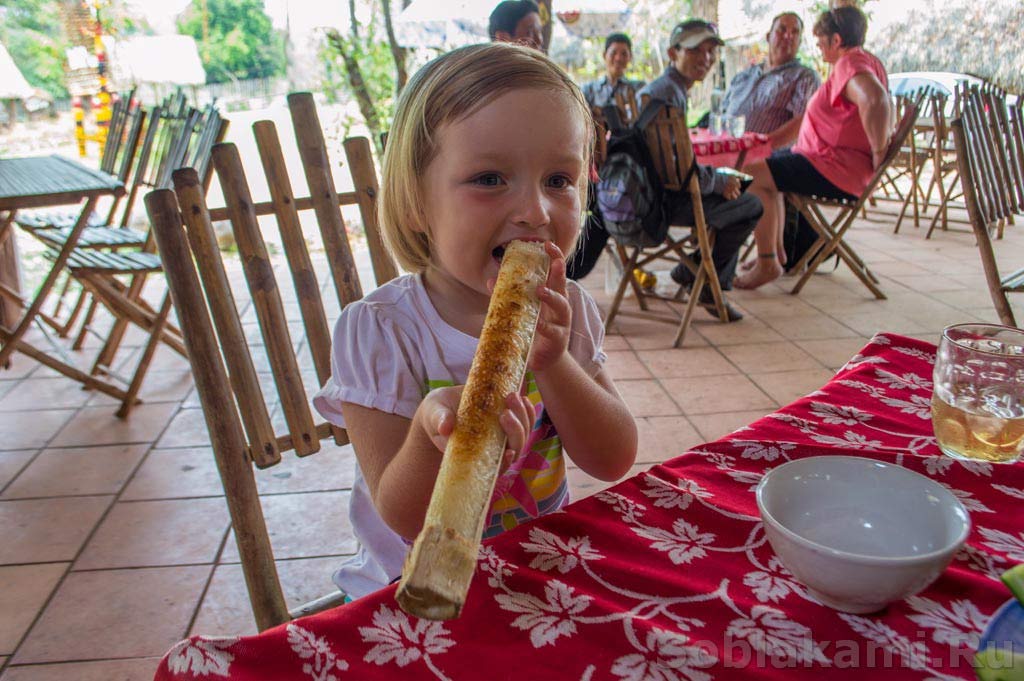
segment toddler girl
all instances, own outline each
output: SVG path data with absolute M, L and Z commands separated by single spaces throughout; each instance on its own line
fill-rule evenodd
M 508 440 L 504 469 L 498 478 L 484 532 L 485 538 L 565 506 L 568 496 L 563 450 L 587 474 L 609 482 L 624 475 L 636 458 L 636 425 L 603 367 L 603 328 L 597 307 L 585 291 L 565 277 L 565 254 L 573 250 L 580 230 L 593 131 L 589 110 L 576 84 L 542 53 L 505 43 L 460 48 L 428 63 L 410 80 L 400 97 L 383 164 L 379 214 L 386 244 L 408 274 L 395 279 L 344 309 L 334 331 L 332 377 L 313 402 L 326 419 L 348 430 L 358 463 L 350 504 L 350 519 L 361 548 L 335 575 L 335 582 L 355 599 L 398 578 L 409 543 L 420 530 L 484 320 L 505 245 L 514 239 L 542 241 L 551 259 L 548 280 L 538 291 L 542 307 L 523 391 L 508 396 L 501 423 Z

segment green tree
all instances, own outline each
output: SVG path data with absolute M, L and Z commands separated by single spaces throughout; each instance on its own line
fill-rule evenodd
M 269 77 L 285 73 L 284 38 L 282 32 L 274 30 L 270 19 L 265 12 L 262 0 L 197 0 L 191 4 L 178 22 L 179 31 L 196 39 L 200 47 L 200 53 L 207 72 L 207 81 L 212 83 L 243 79 Z
M 55 97 L 65 97 L 67 93 L 64 83 L 64 54 L 66 46 L 58 0 L 0 0 L 0 37 L 15 63 L 30 84 L 45 90 Z

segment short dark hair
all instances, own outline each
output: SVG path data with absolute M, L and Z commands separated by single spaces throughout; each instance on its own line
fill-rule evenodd
M 791 16 L 795 18 L 798 22 L 801 33 L 804 31 L 804 21 L 796 12 L 788 11 L 784 11 L 773 17 L 769 30 L 771 32 L 779 20 L 784 17 Z
M 499 30 L 511 35 L 515 33 L 516 26 L 522 18 L 531 13 L 540 14 L 539 6 L 532 0 L 505 0 L 497 5 L 490 15 L 488 30 L 490 40 L 494 41 Z
M 632 52 L 632 45 L 631 40 L 627 34 L 618 32 L 609 34 L 606 38 L 604 48 L 604 53 L 606 53 L 611 45 L 615 43 L 622 43 L 626 45 L 628 49 Z
M 843 47 L 852 48 L 863 46 L 867 28 L 867 18 L 861 10 L 852 6 L 843 6 L 823 12 L 819 17 L 813 28 L 813 34 L 818 35 L 831 36 L 837 34 L 841 37 L 841 43 Z

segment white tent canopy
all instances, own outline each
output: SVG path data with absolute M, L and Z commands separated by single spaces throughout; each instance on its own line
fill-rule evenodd
M 0 99 L 27 99 L 33 95 L 34 90 L 26 80 L 14 62 L 4 45 L 0 43 Z
M 111 55 L 114 79 L 117 83 L 191 85 L 200 85 L 206 83 L 206 74 L 201 62 L 195 41 L 191 36 L 179 35 L 163 35 L 134 37 L 116 42 L 105 37 L 106 46 Z

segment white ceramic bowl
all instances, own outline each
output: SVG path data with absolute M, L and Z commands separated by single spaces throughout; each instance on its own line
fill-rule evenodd
M 823 456 L 795 460 L 774 468 L 763 477 L 756 490 L 756 497 L 768 540 L 784 565 L 820 602 L 838 610 L 860 614 L 878 611 L 889 603 L 917 594 L 937 578 L 969 535 L 970 522 L 966 509 L 949 490 L 929 478 L 899 466 L 860 457 Z

